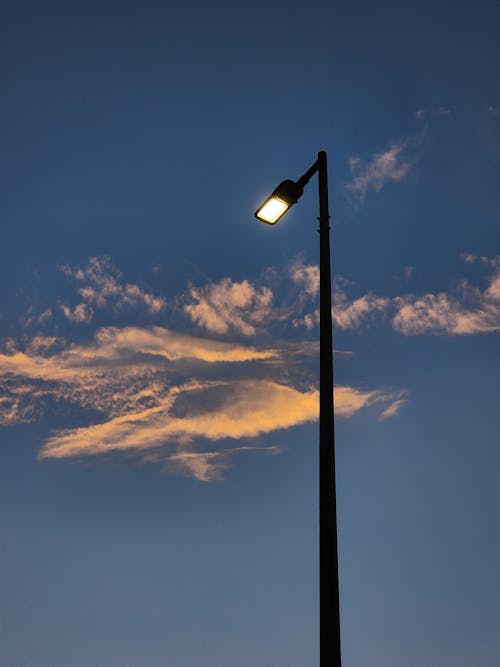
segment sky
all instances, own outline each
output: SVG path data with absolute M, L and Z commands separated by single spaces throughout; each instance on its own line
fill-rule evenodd
M 1 667 L 295 667 L 318 664 L 318 250 L 316 181 L 276 227 L 257 222 L 252 212 L 282 179 L 300 177 L 323 149 L 328 153 L 332 233 L 334 364 L 342 651 L 344 667 L 498 667 L 500 663 L 500 451 L 499 447 L 500 217 L 500 7 L 497 2 L 321 1 L 182 1 L 21 2 L 2 2 L 0 140 L 0 658 Z

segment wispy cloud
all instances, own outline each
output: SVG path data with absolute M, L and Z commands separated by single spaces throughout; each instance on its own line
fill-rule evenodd
M 228 466 L 232 451 L 261 450 L 260 444 L 250 444 L 260 436 L 316 420 L 318 413 L 318 390 L 312 386 L 302 388 L 293 385 L 287 368 L 289 343 L 279 351 L 258 349 L 233 343 L 196 338 L 157 327 L 150 328 L 128 327 L 100 329 L 89 345 L 66 344 L 58 339 L 33 340 L 24 351 L 11 349 L 0 355 L 0 376 L 3 388 L 0 397 L 1 424 L 7 425 L 33 419 L 43 410 L 44 401 L 65 401 L 106 415 L 105 421 L 55 433 L 44 443 L 40 458 L 60 458 L 100 456 L 116 452 L 129 452 L 151 461 L 155 456 L 172 469 L 182 468 L 203 480 L 215 478 Z M 379 412 L 395 399 L 394 394 L 378 390 L 363 390 L 341 385 L 334 390 L 337 416 L 348 418 L 371 405 Z M 199 451 L 200 442 L 218 443 L 228 439 L 246 442 L 234 449 Z M 273 360 L 279 364 L 259 373 L 255 367 L 249 377 L 241 373 L 242 363 L 263 364 Z M 276 371 L 283 373 L 283 380 L 270 379 Z M 241 369 L 236 374 L 228 372 L 228 365 Z M 181 375 L 187 379 L 181 384 L 177 383 Z M 215 374 L 208 371 L 214 366 L 218 366 Z
M 293 281 L 298 287 L 301 293 L 306 295 L 309 297 L 314 297 L 319 293 L 320 281 L 319 266 L 315 264 L 305 264 L 301 261 L 297 261 L 292 264 L 290 268 L 290 273 Z
M 394 328 L 397 332 L 407 335 L 432 334 L 465 335 L 483 333 L 489 333 L 500 330 L 500 304 L 497 296 L 492 297 L 491 289 L 484 292 L 464 285 L 462 289 L 464 300 L 470 299 L 476 302 L 475 306 L 467 307 L 459 299 L 445 293 L 429 294 L 419 297 L 412 296 L 396 298 L 397 312 L 392 321 Z
M 408 402 L 408 399 L 404 398 L 401 398 L 394 401 L 383 410 L 380 415 L 378 419 L 382 421 L 393 417 L 397 415 L 401 410 Z
M 433 107 L 427 108 L 422 107 L 413 113 L 417 120 L 423 120 L 430 116 L 451 116 L 452 112 L 449 108 L 442 106 Z
M 123 275 L 112 263 L 108 256 L 90 257 L 87 265 L 83 267 L 74 267 L 66 264 L 59 267 L 64 274 L 77 282 L 81 302 L 73 306 L 61 303 L 61 309 L 66 318 L 75 323 L 87 323 L 92 320 L 94 313 L 94 308 L 110 308 L 117 312 L 127 307 L 134 307 L 143 306 L 148 313 L 153 314 L 160 312 L 165 306 L 165 299 L 154 295 L 138 285 L 133 283 L 123 282 Z
M 248 446 L 232 447 L 216 451 L 200 452 L 181 452 L 170 455 L 165 463 L 165 468 L 195 478 L 200 481 L 208 482 L 220 479 L 233 466 L 232 459 L 235 455 L 247 452 L 257 453 L 270 455 L 282 453 L 283 449 L 278 445 L 260 447 Z
M 335 326 L 341 329 L 353 331 L 359 330 L 363 325 L 373 319 L 378 314 L 386 313 L 390 303 L 390 299 L 376 296 L 371 294 L 366 294 L 351 301 L 342 290 L 336 290 L 334 297 L 334 306 L 332 310 L 332 315 Z
M 225 463 L 231 452 L 242 451 L 241 447 L 235 449 L 206 452 L 193 451 L 193 446 L 203 440 L 212 441 L 250 439 L 316 420 L 318 416 L 318 391 L 313 388 L 303 391 L 269 380 L 237 380 L 223 382 L 191 383 L 170 389 L 167 396 L 154 407 L 135 413 L 128 413 L 100 424 L 58 432 L 47 441 L 40 454 L 40 458 L 60 458 L 102 455 L 117 451 L 129 451 L 141 455 L 145 450 L 148 456 L 161 447 L 164 461 L 184 462 L 198 478 L 206 481 L 208 463 L 220 460 Z M 395 397 L 380 391 L 364 391 L 342 386 L 335 389 L 336 412 L 338 416 L 351 417 L 362 409 L 377 404 L 384 406 Z M 245 446 L 244 449 L 261 450 L 259 446 Z
M 461 280 L 456 287 L 446 291 L 421 295 L 405 294 L 392 297 L 382 297 L 369 293 L 350 299 L 342 285 L 349 284 L 345 281 L 340 281 L 334 292 L 334 306 L 331 312 L 336 329 L 358 332 L 378 317 L 389 317 L 393 328 L 396 332 L 406 335 L 463 335 L 494 332 L 500 330 L 500 257 L 493 258 L 465 253 L 460 257 L 468 264 L 477 264 L 490 272 L 486 287 L 482 289 L 473 285 L 467 280 Z M 319 324 L 319 309 L 293 318 L 293 325 L 311 330 Z
M 386 313 L 390 307 L 391 299 L 377 296 L 369 293 L 354 299 L 348 297 L 342 286 L 349 283 L 339 277 L 336 281 L 333 297 L 332 317 L 335 328 L 353 332 L 361 329 L 378 315 Z M 294 328 L 303 327 L 311 331 L 315 326 L 319 325 L 320 315 L 318 308 L 313 311 L 292 319 Z
M 0 374 L 46 381 L 61 381 L 81 385 L 88 378 L 94 378 L 97 372 L 108 376 L 118 371 L 122 374 L 129 371 L 165 369 L 163 361 L 176 362 L 187 360 L 194 360 L 209 363 L 229 363 L 271 359 L 279 356 L 277 351 L 270 349 L 264 350 L 229 342 L 200 338 L 172 331 L 162 327 L 106 327 L 98 330 L 92 343 L 85 345 L 69 344 L 63 349 L 51 354 L 51 342 L 58 339 L 35 337 L 24 351 L 11 348 L 7 353 L 0 353 Z
M 107 327 L 98 330 L 93 341 L 85 345 L 68 344 L 60 339 L 37 336 L 29 342 L 26 349 L 20 350 L 10 345 L 8 350 L 0 354 L 0 374 L 3 400 L 0 406 L 0 419 L 4 424 L 31 420 L 41 409 L 43 401 L 48 397 L 86 407 L 110 415 L 121 415 L 127 412 L 154 406 L 166 396 L 172 376 L 178 377 L 180 369 L 185 374 L 192 370 L 193 364 L 234 364 L 276 359 L 279 353 L 271 349 L 262 350 L 239 344 L 199 338 L 157 327 L 142 328 L 136 327 Z
M 492 271 L 485 289 L 473 286 L 466 280 L 462 280 L 453 291 L 426 294 L 422 296 L 406 295 L 394 298 L 396 313 L 392 321 L 395 330 L 405 335 L 434 334 L 463 335 L 494 332 L 500 330 L 500 257 L 488 258 L 464 253 L 461 258 L 467 263 L 479 263 Z
M 360 157 L 349 157 L 349 165 L 352 175 L 351 181 L 346 184 L 346 188 L 358 201 L 363 201 L 369 191 L 380 192 L 387 184 L 401 181 L 408 175 L 416 161 L 416 157 L 409 141 L 403 141 L 398 143 L 394 143 L 386 150 L 376 153 L 365 162 Z
M 87 323 L 92 321 L 94 315 L 94 311 L 92 307 L 87 303 L 82 302 L 78 304 L 72 308 L 64 304 L 61 305 L 61 309 L 65 317 L 70 321 L 76 323 Z
M 203 287 L 191 287 L 188 296 L 188 301 L 183 308 L 193 322 L 210 332 L 220 334 L 234 332 L 248 336 L 252 336 L 256 334 L 258 327 L 264 324 L 271 314 L 273 294 L 269 287 L 257 287 L 247 280 L 236 282 L 227 277 L 216 283 L 211 283 Z
M 24 328 L 38 327 L 42 327 L 52 319 L 53 315 L 53 311 L 50 307 L 43 309 L 37 308 L 33 305 L 28 308 L 25 314 L 21 318 L 21 323 Z
M 204 482 L 219 478 L 243 452 L 278 453 L 282 449 L 262 442 L 265 437 L 318 419 L 318 391 L 308 363 L 312 353 L 317 354 L 317 344 L 299 339 L 282 341 L 274 334 L 271 346 L 266 329 L 302 310 L 318 292 L 319 274 L 317 266 L 296 261 L 281 273 L 266 272 L 267 279 L 287 286 L 285 305 L 273 303 L 274 291 L 261 280 L 256 283 L 228 279 L 191 289 L 180 300 L 188 317 L 210 333 L 197 336 L 159 326 L 111 326 L 98 328 L 92 338 L 77 343 L 56 335 L 36 335 L 28 338 L 25 331 L 18 339 L 5 341 L 0 356 L 0 424 L 8 425 L 34 420 L 49 407 L 55 417 L 59 406 L 75 405 L 79 427 L 53 432 L 41 447 L 40 458 L 97 458 L 120 452 L 138 457 L 142 461 L 156 461 L 170 471 L 188 474 Z M 72 316 L 87 307 L 121 309 L 126 305 L 131 294 L 142 294 L 134 303 L 149 304 L 143 293 L 126 288 L 129 283 L 119 281 L 110 262 L 93 258 L 84 269 L 64 267 L 63 272 L 78 283 L 80 296 L 85 300 L 70 309 Z M 399 392 L 341 386 L 335 387 L 335 407 L 337 416 L 349 419 L 364 409 L 379 417 L 395 402 L 402 399 Z M 340 303 L 343 327 L 354 328 L 380 307 L 375 297 L 354 304 Z M 252 336 L 253 345 L 233 339 Z
M 413 277 L 415 272 L 415 267 L 413 266 L 404 266 L 402 272 L 403 277 L 405 281 L 409 282 Z

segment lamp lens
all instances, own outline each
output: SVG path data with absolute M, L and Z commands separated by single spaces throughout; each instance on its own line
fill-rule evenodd
M 257 213 L 258 218 L 270 224 L 274 224 L 289 207 L 288 203 L 274 196 L 267 201 Z

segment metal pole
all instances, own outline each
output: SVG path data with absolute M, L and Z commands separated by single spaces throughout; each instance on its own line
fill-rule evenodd
M 333 359 L 331 291 L 330 234 L 328 195 L 327 154 L 322 150 L 318 155 L 319 211 L 320 255 L 320 415 L 319 460 L 320 567 L 320 667 L 341 667 L 340 634 L 340 613 L 338 565 L 335 463 L 333 387 Z

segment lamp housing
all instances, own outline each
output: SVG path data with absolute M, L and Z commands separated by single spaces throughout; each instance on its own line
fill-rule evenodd
M 295 204 L 303 193 L 303 187 L 293 180 L 287 179 L 280 183 L 271 194 L 261 205 L 254 214 L 257 219 L 268 224 L 274 224 L 279 221 L 292 205 Z

